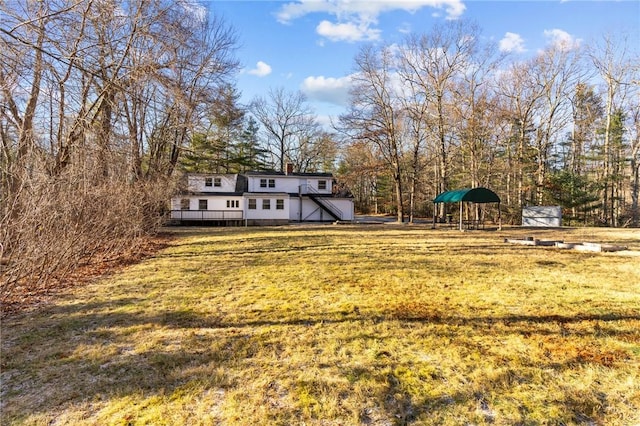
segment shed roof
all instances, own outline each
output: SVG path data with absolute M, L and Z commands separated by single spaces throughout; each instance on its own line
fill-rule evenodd
M 452 203 L 461 201 L 465 201 L 477 203 L 499 203 L 500 199 L 498 195 L 487 188 L 479 187 L 477 188 L 469 188 L 447 191 L 440 194 L 432 201 L 435 203 Z

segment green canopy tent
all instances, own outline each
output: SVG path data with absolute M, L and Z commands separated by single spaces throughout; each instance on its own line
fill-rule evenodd
M 469 188 L 447 191 L 439 194 L 433 201 L 434 204 L 443 203 L 453 203 L 458 202 L 460 206 L 460 222 L 459 229 L 463 230 L 463 202 L 469 202 L 481 204 L 484 203 L 498 203 L 498 209 L 499 227 L 501 230 L 500 200 L 499 196 L 489 189 L 481 187 Z M 433 224 L 435 228 L 436 216 L 434 212 Z

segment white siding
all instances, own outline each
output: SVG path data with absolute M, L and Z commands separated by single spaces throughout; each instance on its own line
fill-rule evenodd
M 304 222 L 330 221 L 334 219 L 310 198 L 303 197 L 296 200 L 298 206 L 295 219 L 291 219 L 296 221 L 301 220 Z M 300 216 L 300 207 L 302 207 L 302 216 Z M 302 206 L 300 206 L 300 200 L 302 200 Z
M 329 201 L 342 212 L 342 220 L 349 221 L 354 220 L 354 204 L 352 199 L 346 198 L 333 198 Z
M 181 208 L 181 201 L 183 198 L 187 198 L 189 197 L 180 196 L 176 196 L 178 197 L 173 197 L 171 200 L 171 210 L 180 210 Z
M 295 221 L 330 221 L 334 219 L 312 200 L 306 197 L 296 198 L 292 204 L 293 206 L 290 217 L 290 220 Z
M 248 192 L 274 192 L 297 193 L 302 190 L 302 193 L 315 192 L 323 194 L 330 194 L 332 191 L 332 177 L 312 177 L 289 175 L 291 176 L 269 175 L 252 175 L 248 177 Z M 325 181 L 326 189 L 319 189 L 319 181 Z M 267 187 L 261 187 L 261 180 L 266 180 Z M 273 180 L 275 185 L 273 188 L 269 187 L 269 180 Z
M 236 186 L 237 175 L 223 174 L 213 174 L 209 175 L 190 175 L 188 178 L 188 187 L 190 191 L 197 192 L 235 192 Z M 212 186 L 206 186 L 207 177 L 212 180 Z M 217 179 L 220 183 L 220 186 L 215 186 Z
M 312 199 L 305 197 L 300 198 L 292 198 L 290 206 L 290 215 L 289 219 L 292 221 L 331 221 L 335 220 L 327 211 L 321 208 Z M 328 200 L 334 208 L 341 210 L 341 220 L 349 221 L 354 219 L 354 213 L 353 200 L 345 198 L 332 198 Z M 302 216 L 300 213 L 302 207 Z
M 172 218 L 177 219 L 203 219 L 242 218 L 244 206 L 244 200 L 242 196 L 230 196 L 190 195 L 173 197 L 171 201 Z M 189 199 L 189 210 L 184 210 L 181 209 L 181 199 Z M 206 214 L 201 210 L 199 204 L 200 200 L 207 200 L 207 205 Z M 235 207 L 227 207 L 227 201 L 231 204 Z
M 302 189 L 304 193 L 310 193 L 331 194 L 332 190 L 332 178 L 319 177 L 313 178 L 306 178 Z M 325 181 L 325 188 L 323 189 L 320 188 L 320 181 Z
M 288 194 L 244 194 L 245 202 L 245 218 L 248 220 L 288 220 L 289 218 L 290 200 Z M 256 209 L 249 209 L 249 199 L 256 199 Z M 277 200 L 283 200 L 284 205 L 284 209 L 280 210 L 277 209 Z M 270 208 L 265 210 L 263 207 L 263 200 L 269 200 Z
M 222 195 L 218 196 L 208 196 L 202 195 L 200 196 L 192 196 L 191 209 L 194 210 L 199 210 L 199 200 L 207 200 L 207 210 L 237 210 L 242 211 L 243 207 L 243 198 L 240 196 L 226 196 Z M 227 207 L 227 201 L 236 201 L 237 199 L 239 203 L 239 207 Z

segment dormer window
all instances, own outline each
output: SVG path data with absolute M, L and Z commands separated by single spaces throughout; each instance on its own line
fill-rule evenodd
M 213 185 L 213 179 L 211 177 L 207 177 L 206 179 L 205 177 L 205 187 L 212 187 Z
M 319 180 L 318 183 L 318 189 L 321 190 L 326 190 L 327 188 L 327 181 L 325 180 Z
M 221 187 L 221 178 L 219 177 L 215 177 L 214 180 L 214 186 L 217 187 Z
M 275 188 L 275 179 L 260 179 L 260 187 L 263 188 L 267 188 L 267 187 L 271 188 Z

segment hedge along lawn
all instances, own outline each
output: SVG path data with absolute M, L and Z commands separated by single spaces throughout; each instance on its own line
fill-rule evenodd
M 502 239 L 535 235 L 541 238 L 617 243 L 640 251 L 639 231 L 588 229 L 553 231 L 510 230 L 498 232 L 435 230 L 420 226 L 325 226 L 183 230 L 171 246 L 145 262 L 62 295 L 50 306 L 2 320 L 2 424 L 212 424 L 269 425 L 522 424 L 587 424 L 632 425 L 640 423 L 640 257 L 613 253 L 602 254 L 505 244 Z

